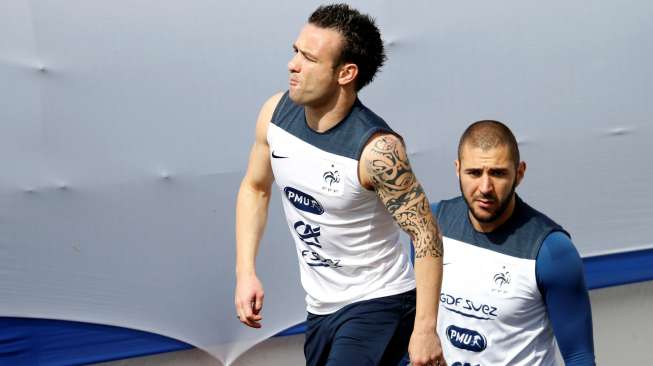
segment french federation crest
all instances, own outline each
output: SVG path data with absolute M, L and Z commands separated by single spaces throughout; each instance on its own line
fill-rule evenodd
M 341 164 L 334 161 L 330 161 L 324 160 L 321 166 L 320 187 L 323 194 L 331 196 L 341 196 L 344 192 L 344 166 Z

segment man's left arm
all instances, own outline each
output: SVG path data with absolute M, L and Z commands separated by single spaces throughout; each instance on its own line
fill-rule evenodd
M 363 152 L 361 159 L 360 175 L 363 186 L 373 188 L 389 212 L 398 224 L 411 238 L 415 249 L 415 270 L 417 293 L 415 323 L 409 346 L 410 359 L 413 365 L 446 365 L 442 352 L 440 341 L 436 331 L 438 302 L 441 286 L 443 249 L 441 235 L 431 212 L 428 200 L 410 165 L 403 141 L 397 136 L 390 134 L 379 134 L 370 139 Z
M 584 278 L 583 263 L 570 238 L 562 232 L 555 232 L 548 235 L 541 247 L 536 262 L 536 274 L 538 286 L 543 297 L 554 333 L 566 366 L 590 366 L 595 364 L 591 310 L 588 292 Z

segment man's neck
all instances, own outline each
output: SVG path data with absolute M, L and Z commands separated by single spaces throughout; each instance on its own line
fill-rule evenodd
M 357 93 L 345 90 L 340 90 L 339 92 L 326 102 L 319 105 L 309 106 L 305 106 L 305 114 L 307 123 L 310 128 L 317 132 L 324 132 L 329 130 L 334 127 L 344 119 L 348 115 L 356 101 Z

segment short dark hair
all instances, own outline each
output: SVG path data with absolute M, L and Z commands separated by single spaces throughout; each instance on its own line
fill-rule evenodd
M 342 35 L 344 40 L 341 53 L 335 64 L 337 66 L 347 63 L 355 63 L 358 67 L 358 75 L 355 81 L 356 90 L 358 91 L 371 82 L 387 58 L 384 51 L 384 47 L 379 30 L 373 18 L 368 15 L 364 14 L 346 4 L 333 4 L 318 7 L 311 15 L 308 20 L 309 23 L 322 28 L 334 29 Z
M 482 120 L 473 123 L 466 129 L 460 139 L 458 147 L 458 159 L 461 160 L 462 151 L 464 144 L 470 144 L 471 146 L 480 148 L 485 151 L 500 146 L 504 146 L 508 147 L 510 156 L 516 167 L 519 165 L 520 159 L 518 144 L 515 137 L 509 128 L 501 122 L 493 120 Z

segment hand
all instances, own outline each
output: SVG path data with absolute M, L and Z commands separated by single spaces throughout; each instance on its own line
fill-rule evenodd
M 260 313 L 262 309 L 264 296 L 263 287 L 255 274 L 242 277 L 238 277 L 235 292 L 235 305 L 237 316 L 242 323 L 253 328 L 261 328 L 261 323 L 262 317 Z
M 411 336 L 409 346 L 409 353 L 411 364 L 415 366 L 446 366 L 447 364 L 444 358 L 439 338 L 435 331 L 422 331 L 415 329 Z

